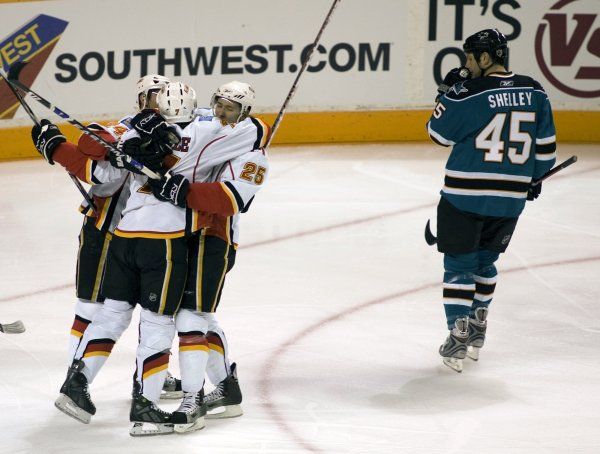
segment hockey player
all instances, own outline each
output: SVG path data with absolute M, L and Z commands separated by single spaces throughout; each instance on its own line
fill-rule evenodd
M 203 227 L 200 214 L 158 200 L 154 197 L 145 177 L 135 175 L 130 184 L 131 194 L 108 251 L 106 273 L 102 289 L 107 299 L 87 330 L 76 354 L 76 359 L 61 390 L 61 399 L 67 400 L 72 415 L 82 420 L 89 419 L 96 410 L 86 389 L 102 366 L 111 348 L 130 322 L 132 308 L 137 302 L 141 305 L 139 345 L 137 355 L 137 377 L 138 392 L 134 394 L 130 416 L 134 425 L 130 433 L 134 436 L 172 433 L 175 425 L 189 428 L 189 415 L 183 412 L 167 413 L 156 406 L 168 364 L 169 350 L 175 330 L 172 316 L 180 302 L 187 272 L 187 245 L 185 237 Z M 257 132 L 254 126 L 231 131 L 219 131 L 206 122 L 193 121 L 196 102 L 194 90 L 184 84 L 174 83 L 161 90 L 168 106 L 169 122 L 180 124 L 175 129 L 185 132 L 180 143 L 174 150 L 169 163 L 173 171 L 193 176 L 203 165 L 205 160 L 200 164 L 201 153 L 210 147 L 213 164 L 219 166 L 252 148 L 256 140 Z M 153 132 L 161 122 L 160 117 L 152 115 L 138 122 Z M 138 132 L 132 130 L 123 136 L 124 148 L 131 142 L 140 144 Z M 192 423 L 204 424 L 200 412 L 196 410 Z M 203 398 L 201 386 L 195 397 L 200 404 Z M 188 345 L 192 351 L 198 346 L 193 340 Z M 98 351 L 104 352 L 101 358 L 96 357 Z
M 161 180 L 149 182 L 156 197 L 188 209 L 202 217 L 207 227 L 196 231 L 189 239 L 188 278 L 181 307 L 176 316 L 176 325 L 180 340 L 179 351 L 184 400 L 178 412 L 186 412 L 191 420 L 200 403 L 195 398 L 203 386 L 204 368 L 215 388 L 204 400 L 208 410 L 216 410 L 206 418 L 227 418 L 242 415 L 241 403 L 242 397 L 237 378 L 236 365 L 229 362 L 227 340 L 214 314 L 218 308 L 226 274 L 234 267 L 239 233 L 239 215 L 247 210 L 255 194 L 266 181 L 268 170 L 268 160 L 262 148 L 268 137 L 268 127 L 260 120 L 249 115 L 255 99 L 254 89 L 245 83 L 234 81 L 218 87 L 211 100 L 214 116 L 203 116 L 204 129 L 212 130 L 213 140 L 203 151 L 198 149 L 202 143 L 196 145 L 196 152 L 190 144 L 190 153 L 200 153 L 202 157 L 192 175 L 168 175 Z M 237 142 L 236 155 L 223 162 L 219 149 L 220 140 L 227 135 L 239 135 L 251 130 L 254 140 L 252 144 Z M 169 111 L 159 102 L 160 112 L 169 118 Z M 181 133 L 184 141 L 188 131 L 184 129 Z M 198 428 L 198 422 L 186 430 Z
M 549 100 L 541 85 L 530 77 L 509 72 L 506 68 L 508 49 L 506 37 L 496 29 L 485 29 L 468 37 L 463 46 L 466 57 L 466 69 L 452 70 L 445 79 L 447 92 L 441 95 L 427 126 L 430 137 L 441 146 L 453 146 L 445 169 L 445 181 L 437 211 L 438 250 L 444 254 L 443 298 L 449 335 L 439 350 L 445 364 L 458 372 L 462 372 L 462 360 L 467 356 L 476 361 L 485 338 L 488 311 L 497 281 L 496 261 L 507 248 L 526 200 L 533 200 L 539 196 L 542 185 L 533 186 L 532 181 L 539 178 L 554 165 L 556 158 L 555 129 Z
M 72 363 L 74 354 L 83 334 L 104 298 L 100 291 L 107 249 L 112 237 L 112 233 L 121 215 L 122 210 L 129 195 L 127 184 L 129 173 L 125 172 L 113 181 L 100 184 L 94 176 L 95 161 L 108 160 L 106 148 L 83 133 L 76 144 L 68 143 L 58 127 L 47 120 L 42 120 L 41 125 L 35 125 L 32 129 L 32 138 L 35 146 L 45 159 L 52 165 L 57 162 L 82 181 L 91 185 L 89 193 L 97 209 L 97 212 L 84 200 L 79 209 L 85 216 L 79 239 L 80 246 L 78 251 L 76 281 L 76 292 L 77 300 L 68 351 L 68 365 Z M 169 81 L 166 77 L 158 75 L 146 75 L 139 80 L 136 89 L 137 111 L 156 107 L 156 92 Z M 98 135 L 110 143 L 116 143 L 123 133 L 130 129 L 131 116 L 126 116 L 116 124 L 105 127 L 96 123 L 89 125 Z

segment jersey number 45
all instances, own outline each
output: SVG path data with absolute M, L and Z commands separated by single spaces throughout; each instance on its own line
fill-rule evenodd
M 481 131 L 475 139 L 475 145 L 477 149 L 484 151 L 484 161 L 500 163 L 503 161 L 505 152 L 512 164 L 525 164 L 530 157 L 531 147 L 533 139 L 530 133 L 526 131 L 522 131 L 522 123 L 536 123 L 536 116 L 535 112 L 522 111 L 515 111 L 508 113 L 497 113 L 492 119 Z M 509 129 L 508 133 L 509 145 L 507 150 L 505 143 L 502 139 L 504 129 L 507 122 L 507 117 Z M 519 147 L 509 146 L 512 144 L 517 145 L 522 145 Z

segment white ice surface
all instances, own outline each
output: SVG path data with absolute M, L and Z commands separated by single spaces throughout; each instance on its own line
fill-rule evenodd
M 20 335 L 0 334 L 0 453 L 237 453 L 241 452 L 408 453 L 600 453 L 600 146 L 560 146 L 560 160 L 577 153 L 580 162 L 545 183 L 541 198 L 527 206 L 509 250 L 499 259 L 499 282 L 490 315 L 489 335 L 479 363 L 467 362 L 461 376 L 443 366 L 436 350 L 447 334 L 441 298 L 442 257 L 422 240 L 425 220 L 434 216 L 447 150 L 424 144 L 293 147 L 273 149 L 271 179 L 242 220 L 242 238 L 234 270 L 228 276 L 218 316 L 228 336 L 244 396 L 244 417 L 207 423 L 206 429 L 192 434 L 134 439 L 128 435 L 129 400 L 137 336 L 135 322 L 124 335 L 90 390 L 98 410 L 90 425 L 82 425 L 59 412 L 52 406 L 66 372 L 66 347 L 73 316 L 75 259 L 81 216 L 76 210 L 81 198 L 60 166 L 51 167 L 40 160 L 0 163 L 0 324 L 22 319 L 28 330 Z M 170 369 L 177 373 L 177 355 L 173 354 Z

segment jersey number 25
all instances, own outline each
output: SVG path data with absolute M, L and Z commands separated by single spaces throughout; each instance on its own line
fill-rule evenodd
M 506 151 L 509 159 L 512 164 L 524 164 L 529 159 L 533 140 L 530 133 L 521 130 L 521 123 L 535 123 L 536 119 L 536 112 L 520 111 L 515 111 L 508 113 L 497 113 L 476 137 L 475 142 L 476 148 L 485 151 L 484 156 L 484 161 L 502 163 Z M 505 145 L 505 143 L 502 139 L 502 134 L 507 118 L 509 116 L 509 144 L 522 145 L 520 152 L 518 148 L 509 146 L 507 151 Z
M 252 162 L 248 162 L 244 164 L 243 170 L 240 175 L 240 179 L 241 178 L 247 181 L 252 182 L 252 181 L 257 185 L 261 185 L 264 180 L 264 173 L 266 172 L 266 168 L 259 166 Z

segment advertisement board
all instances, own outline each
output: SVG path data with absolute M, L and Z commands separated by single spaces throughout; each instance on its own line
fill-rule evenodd
M 467 36 L 483 28 L 496 27 L 508 36 L 510 48 L 510 69 L 535 77 L 545 88 L 557 113 L 557 124 L 565 123 L 570 131 L 580 120 L 597 121 L 600 108 L 600 6 L 599 0 L 371 0 L 342 0 L 329 24 L 300 83 L 276 143 L 378 140 L 426 140 L 423 125 L 429 114 L 438 85 L 447 71 L 465 60 L 460 46 Z M 271 120 L 280 107 L 331 4 L 331 0 L 231 1 L 226 4 L 191 0 L 172 1 L 60 0 L 56 1 L 0 3 L 0 64 L 5 70 L 18 61 L 29 61 L 20 80 L 81 121 L 116 119 L 134 110 L 136 80 L 148 73 L 159 73 L 187 83 L 197 90 L 200 105 L 207 105 L 214 90 L 221 84 L 235 79 L 251 83 L 258 94 L 254 112 Z M 0 83 L 0 134 L 17 142 L 29 120 L 4 83 Z M 570 134 L 564 126 L 564 139 L 600 140 L 596 135 Z

